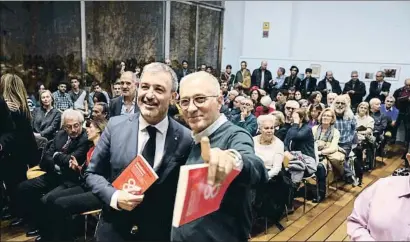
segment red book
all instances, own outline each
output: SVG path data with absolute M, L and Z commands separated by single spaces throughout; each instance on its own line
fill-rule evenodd
M 174 209 L 173 220 L 173 226 L 178 227 L 218 210 L 225 193 L 231 183 L 240 172 L 234 169 L 228 176 L 221 185 L 214 187 L 207 184 L 208 168 L 209 164 L 198 164 L 196 165 L 189 165 L 181 166 Z
M 112 184 L 116 188 L 119 190 L 126 190 L 137 186 L 141 188 L 140 194 L 142 194 L 158 179 L 158 175 L 156 173 L 150 165 L 143 156 L 138 155 L 126 168 L 120 175 Z

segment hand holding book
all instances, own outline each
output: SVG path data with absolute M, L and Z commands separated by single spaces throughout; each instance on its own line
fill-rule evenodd
M 234 167 L 237 160 L 235 156 L 231 151 L 227 150 L 222 150 L 218 148 L 211 148 L 210 141 L 208 137 L 203 137 L 201 140 L 201 154 L 202 158 L 206 164 L 209 164 L 208 171 L 208 184 L 212 186 L 216 185 L 220 185 L 225 179 L 232 171 Z

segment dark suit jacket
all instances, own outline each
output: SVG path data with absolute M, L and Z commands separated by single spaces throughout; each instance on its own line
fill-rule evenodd
M 262 77 L 262 70 L 263 69 L 259 68 L 253 71 L 251 78 L 251 87 L 254 86 L 258 86 L 256 87 L 260 88 Z M 262 89 L 267 90 L 268 89 L 269 81 L 272 80 L 272 75 L 270 71 L 269 70 L 265 70 L 264 73 L 264 87 L 263 85 Z
M 297 89 L 297 86 L 296 85 L 301 82 L 301 79 L 300 78 L 296 76 L 293 78 L 290 76 L 289 76 L 285 78 L 283 85 L 281 89 L 285 89 L 289 90 L 289 88 L 294 87 Z
M 0 145 L 2 146 L 2 150 L 0 152 L 0 158 L 1 158 L 3 154 L 9 153 L 11 148 L 11 145 L 14 139 L 14 134 L 15 126 L 9 110 L 6 103 L 2 97 L 0 97 Z
M 300 91 L 302 95 L 303 98 L 308 99 L 311 93 L 316 90 L 317 80 L 316 78 L 312 77 L 309 80 L 307 89 L 306 86 L 307 78 L 305 78 L 301 81 L 298 83 L 296 83 L 296 89 Z
M 67 151 L 64 154 L 62 151 L 63 146 L 65 145 L 68 139 L 68 133 L 64 130 L 59 131 L 46 149 L 43 156 L 42 160 L 40 162 L 40 168 L 47 172 L 54 172 L 56 164 L 60 167 L 62 175 L 66 181 L 79 182 L 79 173 L 69 168 L 69 163 L 71 156 L 76 157 L 78 164 L 81 165 L 85 162 L 87 153 L 90 146 L 85 129 L 83 129 L 81 133 L 77 138 L 73 139 L 68 147 Z M 58 154 L 54 156 L 54 152 L 62 152 Z
M 320 81 L 317 86 L 317 91 L 320 91 L 322 94 L 322 103 L 326 104 L 327 102 L 327 94 L 328 94 L 326 86 L 326 79 L 324 79 Z M 342 90 L 339 81 L 333 79 L 331 83 L 332 88 L 332 92 L 338 94 L 339 96 L 342 92 Z
M 377 81 L 373 81 L 370 83 L 369 94 L 366 99 L 367 103 L 368 102 L 373 98 L 379 98 L 382 103 L 384 103 L 386 96 L 382 95 L 379 94 L 382 92 L 390 92 L 390 89 L 391 85 L 389 82 L 385 81 L 383 82 L 381 90 L 378 90 L 378 83 Z
M 138 240 L 146 240 L 169 241 L 170 237 L 172 220 L 175 198 L 180 166 L 185 165 L 189 153 L 193 143 L 191 136 L 190 131 L 168 116 L 169 124 L 165 142 L 164 153 L 161 166 L 157 171 L 159 178 L 145 193 L 144 201 L 131 212 L 114 210 L 110 206 L 111 197 L 116 190 L 111 184 L 137 155 L 138 153 L 138 139 L 139 113 L 129 116 L 121 116 L 110 119 L 94 151 L 93 156 L 85 174 L 86 180 L 86 184 L 90 187 L 92 191 L 104 204 L 102 216 L 104 223 L 112 225 L 110 229 L 120 234 L 119 229 L 111 228 L 126 228 L 124 233 L 128 233 L 133 225 L 138 225 Z
M 46 117 L 45 115 L 46 111 L 43 107 L 38 107 L 33 110 L 32 117 L 32 123 L 33 131 L 50 140 L 54 138 L 57 131 L 60 127 L 61 121 L 61 112 L 55 108 L 51 109 L 47 115 Z
M 353 90 L 356 93 L 352 94 L 349 94 L 351 101 L 352 108 L 353 107 L 355 107 L 362 102 L 364 97 L 366 94 L 366 88 L 365 83 L 359 80 L 356 81 L 355 86 L 353 86 L 353 80 L 350 80 L 350 81 L 346 83 L 344 87 L 343 92 L 345 94 L 349 91 Z
M 177 74 L 179 82 L 184 76 L 183 69 L 180 69 L 176 72 Z M 188 68 L 186 71 L 186 75 L 190 74 L 192 73 Z
M 121 115 L 122 104 L 123 100 L 123 96 L 118 96 L 120 97 L 113 98 L 110 103 L 110 118 L 112 117 Z M 136 100 L 135 104 L 134 113 L 135 113 L 139 112 L 139 108 Z

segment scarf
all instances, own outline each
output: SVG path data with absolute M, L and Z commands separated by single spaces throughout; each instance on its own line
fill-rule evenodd
M 330 125 L 329 127 L 323 135 L 322 132 L 322 125 L 319 125 L 316 134 L 314 135 L 315 137 L 315 141 L 320 140 L 326 142 L 331 142 L 331 141 L 333 137 L 333 125 Z

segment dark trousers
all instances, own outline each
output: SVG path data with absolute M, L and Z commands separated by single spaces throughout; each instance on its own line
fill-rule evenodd
M 27 220 L 31 226 L 36 228 L 40 227 L 44 220 L 48 215 L 49 209 L 45 205 L 48 198 L 54 194 L 71 187 L 75 186 L 76 184 L 72 182 L 63 181 L 62 176 L 52 173 L 47 173 L 43 175 L 36 178 L 25 181 L 20 184 L 18 188 L 17 195 L 17 204 L 19 213 L 19 217 L 23 218 Z
M 3 201 L 7 201 L 10 213 L 14 216 L 17 216 L 18 210 L 16 206 L 16 198 L 18 185 L 26 180 L 27 180 L 26 173 L 28 169 L 26 165 L 10 158 L 11 157 L 6 157 L 2 160 L 0 160 L 0 182 L 4 182 L 5 186 L 5 194 L 3 195 L 5 199 Z M 2 204 L 2 207 L 6 205 Z
M 403 123 L 405 135 L 405 142 L 408 143 L 409 143 L 410 139 L 410 125 L 409 114 L 403 113 L 399 113 L 396 123 L 393 135 L 394 138 L 396 138 L 398 129 L 399 129 L 401 123 Z
M 76 186 L 61 190 L 56 191 L 48 195 L 45 201 L 45 206 L 49 212 L 42 224 L 42 228 L 40 228 L 42 235 L 47 238 L 57 240 L 70 240 L 73 236 L 72 215 L 74 215 L 89 211 L 100 209 L 102 206 L 100 200 L 81 186 Z
M 319 197 L 320 195 L 323 199 L 325 197 L 326 191 L 326 170 L 324 166 L 320 161 L 317 167 L 317 170 L 315 174 L 317 178 L 318 185 L 319 191 Z

